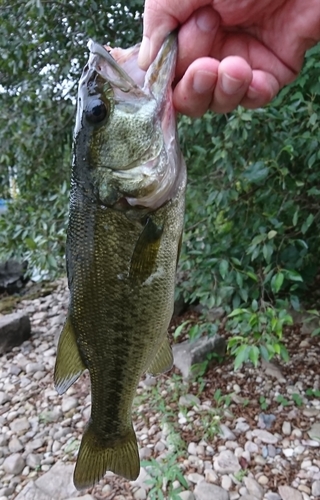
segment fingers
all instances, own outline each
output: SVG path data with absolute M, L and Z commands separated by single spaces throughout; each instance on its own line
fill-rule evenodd
M 255 109 L 263 106 L 267 104 L 276 96 L 280 89 L 280 85 L 277 79 L 270 73 L 264 71 L 258 70 L 254 70 L 252 80 L 250 85 L 240 104 L 248 109 Z
M 174 91 L 173 102 L 178 112 L 194 117 L 199 117 L 209 109 L 218 113 L 226 113 L 234 109 L 243 99 L 250 85 L 252 78 L 252 71 L 248 63 L 244 59 L 234 56 L 224 59 L 220 64 L 217 60 L 207 57 L 198 59 L 191 64 L 181 80 L 177 85 Z
M 194 117 L 200 117 L 208 110 L 211 104 L 214 90 L 217 81 L 218 73 L 219 61 L 208 57 L 199 59 L 190 65 L 182 79 L 179 82 L 175 88 L 173 95 L 173 103 L 178 112 Z
M 220 24 L 220 16 L 210 7 L 204 7 L 197 10 L 181 27 L 179 31 L 178 40 L 179 47 L 176 74 L 176 78 L 181 78 L 186 70 L 196 59 L 210 55 L 216 34 Z
M 177 27 L 185 23 L 195 10 L 204 6 L 212 4 L 212 0 L 180 0 L 176 1 L 170 0 L 146 0 L 144 14 L 144 25 L 143 38 L 139 54 L 138 62 L 141 69 L 146 70 L 154 59 L 160 48 L 166 36 Z

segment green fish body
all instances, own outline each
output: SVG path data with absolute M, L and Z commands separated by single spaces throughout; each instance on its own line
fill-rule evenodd
M 68 316 L 59 341 L 55 371 L 55 385 L 60 394 L 64 393 L 86 368 L 90 373 L 92 397 L 91 416 L 83 436 L 74 473 L 74 483 L 78 489 L 92 486 L 109 470 L 131 480 L 139 476 L 140 464 L 137 443 L 132 423 L 132 404 L 140 378 L 146 372 L 156 375 L 170 369 L 173 361 L 167 331 L 173 310 L 175 275 L 183 226 L 186 171 L 178 144 L 171 86 L 174 73 L 177 47 L 175 34 L 170 34 L 166 40 L 153 64 L 145 75 L 137 67 L 138 46 L 127 50 L 115 49 L 110 53 L 103 47 L 90 41 L 91 54 L 79 84 L 77 120 L 75 131 L 67 248 L 67 265 L 70 300 Z

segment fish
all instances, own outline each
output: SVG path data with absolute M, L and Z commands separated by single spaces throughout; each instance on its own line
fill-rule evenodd
M 173 310 L 176 269 L 181 245 L 185 208 L 186 166 L 179 147 L 175 112 L 172 102 L 172 89 L 177 53 L 177 35 L 171 32 L 166 38 L 157 56 L 146 73 L 139 69 L 137 62 L 139 45 L 126 49 L 105 47 L 91 40 L 88 44 L 90 55 L 79 82 L 76 123 L 74 135 L 69 214 L 66 249 L 67 272 L 70 295 L 67 317 L 59 339 L 54 376 L 55 387 L 59 394 L 64 394 L 85 370 L 89 371 L 91 386 L 91 414 L 83 434 L 74 471 L 74 485 L 79 490 L 93 486 L 109 471 L 133 481 L 141 472 L 137 441 L 132 421 L 132 405 L 140 379 L 146 373 L 155 376 L 171 369 L 173 358 L 167 333 Z

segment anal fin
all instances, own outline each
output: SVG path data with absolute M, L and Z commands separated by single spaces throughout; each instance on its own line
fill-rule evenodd
M 58 345 L 56 364 L 55 363 L 54 380 L 55 388 L 59 394 L 63 394 L 73 384 L 86 368 L 82 361 L 79 353 L 75 334 L 69 317 L 68 317 L 61 333 Z
M 167 337 L 166 337 L 161 346 L 158 352 L 153 360 L 147 369 L 147 373 L 148 373 L 154 376 L 168 371 L 172 368 L 173 364 L 173 357 L 172 350 Z

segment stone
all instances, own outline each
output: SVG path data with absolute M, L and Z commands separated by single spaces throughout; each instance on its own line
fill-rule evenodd
M 61 408 L 63 413 L 67 413 L 78 406 L 78 399 L 74 397 L 67 397 L 63 399 Z
M 10 474 L 17 475 L 21 473 L 25 466 L 25 462 L 22 456 L 18 453 L 14 453 L 14 454 L 8 456 L 4 461 L 2 465 L 3 468 L 7 474 Z
M 264 494 L 264 490 L 260 484 L 254 479 L 250 477 L 245 477 L 243 481 L 250 495 L 251 495 L 255 496 L 258 500 L 262 500 Z
M 30 428 L 30 424 L 27 418 L 25 417 L 21 417 L 23 418 L 13 420 L 10 424 L 10 429 L 16 434 L 22 434 Z
M 224 424 L 220 424 L 219 428 L 220 428 L 219 436 L 223 439 L 225 440 L 229 440 L 231 441 L 236 440 L 236 437 L 234 433 L 230 430 L 228 426 Z
M 312 483 L 312 495 L 317 498 L 318 497 L 320 497 L 320 480 L 317 480 Z
M 192 394 L 187 394 L 185 395 L 184 395 L 179 398 L 179 405 L 184 406 L 188 408 L 190 408 L 194 406 L 199 406 L 200 404 L 200 399 L 196 396 Z
M 48 500 L 48 498 L 51 500 L 51 497 L 48 497 L 48 495 L 37 488 L 34 482 L 35 481 L 30 480 L 27 484 L 20 492 L 15 499 L 16 500 Z M 59 499 L 54 499 L 57 500 Z
M 25 314 L 17 313 L 11 313 L 0 317 L 0 353 L 4 353 L 10 350 L 14 347 L 20 346 L 24 341 L 29 340 L 31 333 L 31 326 L 29 316 Z
M 218 486 L 211 484 L 202 481 L 196 485 L 194 492 L 195 498 L 197 500 L 207 500 L 211 499 L 218 500 L 229 500 L 229 493 L 222 488 Z
M 291 433 L 291 426 L 290 422 L 284 421 L 282 425 L 282 433 L 285 435 L 290 435 Z
M 145 489 L 141 487 L 133 494 L 134 499 L 137 500 L 146 500 L 147 498 L 147 494 Z
M 192 365 L 200 363 L 207 359 L 208 354 L 216 353 L 220 356 L 224 356 L 226 349 L 226 340 L 218 335 L 211 337 L 203 337 L 194 342 L 185 341 L 173 346 L 174 365 L 181 371 L 184 380 L 188 380 L 196 376 L 195 370 L 192 370 Z
M 35 469 L 39 467 L 41 463 L 42 455 L 29 453 L 26 459 L 26 463 L 30 468 Z
M 269 481 L 268 477 L 264 475 L 260 475 L 258 479 L 258 483 L 262 485 L 263 486 L 267 485 Z
M 0 391 L 0 406 L 2 406 L 9 401 L 10 401 L 10 397 L 4 392 Z
M 279 486 L 278 490 L 282 500 L 303 500 L 302 494 L 296 489 L 289 486 L 283 485 L 281 486 Z
M 179 498 L 180 496 L 180 500 L 195 500 L 195 498 L 194 494 L 190 491 L 181 491 L 178 495 Z
M 17 437 L 13 437 L 10 441 L 8 446 L 10 453 L 16 453 L 22 450 L 23 450 L 23 446 L 21 442 Z
M 201 474 L 195 473 L 191 473 L 190 475 L 189 473 L 187 477 L 190 482 L 194 484 L 198 484 L 199 482 L 204 480 L 204 478 Z
M 221 478 L 221 486 L 224 490 L 229 491 L 231 489 L 232 485 L 232 479 L 227 475 L 223 475 Z
M 214 469 L 222 474 L 232 474 L 237 472 L 242 469 L 241 468 L 238 460 L 235 456 L 232 451 L 228 450 L 225 450 L 221 452 L 220 453 L 214 462 Z
M 308 432 L 308 436 L 311 438 L 309 439 L 320 441 L 320 423 L 314 423 L 311 427 L 309 431 Z
M 249 494 L 243 494 L 245 495 L 241 495 L 239 499 L 240 500 L 258 500 L 258 498 L 253 495 Z
M 281 371 L 274 363 L 264 360 L 266 359 L 261 358 L 261 366 L 265 373 L 270 376 L 277 379 L 280 383 L 284 383 L 287 381 L 286 380 Z
M 76 496 L 77 491 L 73 483 L 73 473 L 74 465 L 65 464 L 61 462 L 57 462 L 49 471 L 37 479 L 35 483 L 36 487 L 49 496 L 50 496 L 56 500 L 69 497 Z
M 271 492 L 267 492 L 264 497 L 264 500 L 281 500 L 281 498 L 277 493 L 273 492 L 269 491 Z
M 256 437 L 262 441 L 263 442 L 269 444 L 275 444 L 278 442 L 278 438 L 271 433 L 265 430 L 261 429 L 254 429 L 252 432 L 252 436 L 255 437 Z
M 86 495 L 79 497 L 72 497 L 65 500 L 95 500 L 93 496 L 89 494 L 86 494 Z M 144 498 L 146 498 L 145 496 Z

